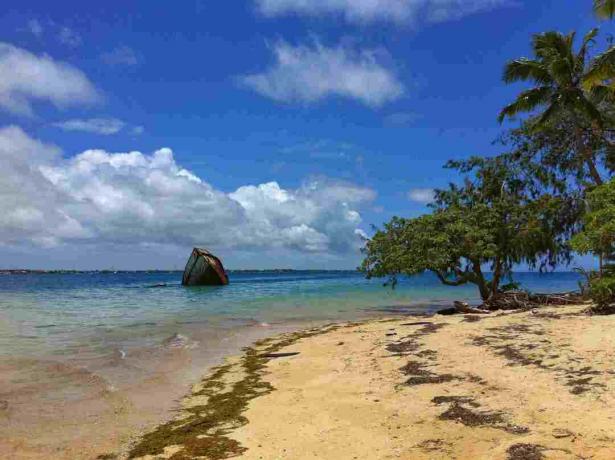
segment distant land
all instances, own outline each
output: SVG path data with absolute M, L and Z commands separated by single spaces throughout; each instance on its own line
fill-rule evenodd
M 58 270 L 28 269 L 0 269 L 0 275 L 17 275 L 40 274 L 111 274 L 134 273 L 183 273 L 183 270 L 174 269 L 164 270 L 160 269 L 144 270 L 115 270 L 111 269 L 93 270 L 80 270 L 62 269 Z M 358 272 L 350 269 L 344 270 L 314 269 L 289 269 L 283 268 L 281 269 L 231 269 L 226 271 L 229 273 L 321 273 L 323 272 L 338 273 Z

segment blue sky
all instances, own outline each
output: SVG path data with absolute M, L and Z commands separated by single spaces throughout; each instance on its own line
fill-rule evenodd
M 531 0 L 383 0 L 376 10 L 368 0 L 260 0 L 163 2 L 159 1 L 54 2 L 52 9 L 47 1 L 7 1 L 0 19 L 0 68 L 14 74 L 0 91 L 0 154 L 13 159 L 4 174 L 5 203 L 9 209 L 0 220 L 0 255 L 4 266 L 59 268 L 181 268 L 192 244 L 210 246 L 233 268 L 354 268 L 360 259 L 356 237 L 396 215 L 411 216 L 424 212 L 429 190 L 459 178 L 441 167 L 447 159 L 499 152 L 493 141 L 503 129 L 496 122 L 497 111 L 520 90 L 500 83 L 504 61 L 528 54 L 530 34 L 549 29 L 586 31 L 595 25 L 590 1 Z M 161 186 L 152 190 L 152 177 L 165 177 L 164 190 L 175 197 L 161 195 Z M 212 195 L 207 203 L 190 205 L 203 190 Z M 122 163 L 114 154 L 140 151 Z M 162 153 L 155 162 L 151 155 L 162 148 L 172 149 L 172 154 Z M 31 197 L 19 191 L 31 179 Z M 143 207 L 119 202 L 138 197 Z M 49 180 L 49 191 L 35 184 Z M 95 148 L 99 155 L 78 156 Z M 100 203 L 101 189 L 111 194 Z M 198 216 L 192 226 L 187 212 Z M 31 80 L 30 66 L 38 77 Z M 612 27 L 602 23 L 603 33 Z

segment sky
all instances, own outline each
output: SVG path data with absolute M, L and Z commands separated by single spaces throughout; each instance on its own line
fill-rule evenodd
M 504 129 L 496 121 L 497 112 L 522 88 L 501 83 L 502 67 L 507 60 L 529 54 L 530 34 L 547 30 L 584 32 L 596 25 L 589 0 L 239 0 L 186 0 L 172 4 L 158 0 L 89 2 L 55 1 L 5 0 L 0 21 L 0 268 L 128 269 L 182 269 L 193 245 L 207 247 L 217 253 L 229 268 L 355 268 L 361 260 L 360 247 L 373 230 L 395 215 L 409 217 L 425 213 L 434 189 L 460 178 L 442 167 L 447 160 L 500 153 L 501 147 L 494 142 Z M 605 34 L 613 26 L 600 24 Z

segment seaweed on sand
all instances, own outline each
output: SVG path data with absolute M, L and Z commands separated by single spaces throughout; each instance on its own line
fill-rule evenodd
M 201 382 L 200 389 L 192 394 L 193 397 L 207 397 L 207 403 L 186 408 L 181 417 L 159 426 L 153 431 L 143 436 L 129 453 L 129 458 L 136 458 L 145 456 L 162 454 L 167 447 L 175 446 L 180 449 L 170 456 L 169 460 L 185 460 L 194 458 L 223 459 L 242 454 L 246 449 L 237 441 L 227 436 L 231 430 L 249 423 L 243 413 L 246 409 L 249 401 L 274 390 L 271 384 L 263 380 L 265 364 L 282 349 L 293 344 L 301 339 L 325 333 L 335 329 L 340 326 L 325 326 L 325 327 L 287 335 L 277 339 L 273 338 L 265 339 L 255 343 L 253 347 L 246 348 L 239 364 L 241 379 L 231 384 L 228 390 L 224 379 L 236 365 L 228 364 L 216 368 L 212 374 Z
M 542 452 L 545 448 L 539 445 L 521 443 L 519 444 L 515 444 L 511 446 L 507 449 L 507 460 L 541 460 L 545 458 Z
M 464 397 L 436 397 L 432 401 L 437 404 L 451 403 L 449 408 L 439 416 L 439 419 L 458 422 L 469 427 L 489 427 L 502 430 L 514 434 L 523 434 L 529 432 L 529 428 L 508 423 L 503 413 L 497 412 L 474 411 L 464 406 L 464 404 L 471 405 L 474 409 L 481 406 L 470 398 Z

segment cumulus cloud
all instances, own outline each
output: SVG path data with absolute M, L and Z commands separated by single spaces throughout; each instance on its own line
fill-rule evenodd
M 121 131 L 126 125 L 123 121 L 113 118 L 93 118 L 89 119 L 73 119 L 55 123 L 53 125 L 65 131 L 79 131 L 92 133 L 96 134 L 107 135 L 115 134 Z
M 348 21 L 362 23 L 376 21 L 389 21 L 412 24 L 420 21 L 431 22 L 442 22 L 493 9 L 500 7 L 516 5 L 517 0 L 256 0 L 257 7 L 261 13 L 267 16 L 276 16 L 293 14 L 310 16 L 333 15 L 341 15 Z
M 430 188 L 413 188 L 408 192 L 407 196 L 410 201 L 416 202 L 422 204 L 427 204 L 433 202 L 434 198 L 434 190 Z
M 45 55 L 36 55 L 25 50 L 0 41 L 0 108 L 4 109 L 16 114 L 29 116 L 33 115 L 33 101 L 45 101 L 50 102 L 59 107 L 91 103 L 98 101 L 100 96 L 94 86 L 82 72 L 69 64 L 57 61 Z
M 224 193 L 177 164 L 170 149 L 161 149 L 149 155 L 138 152 L 112 153 L 100 150 L 88 150 L 69 159 L 63 158 L 59 149 L 31 138 L 18 127 L 0 128 L 0 158 L 4 167 L 0 170 L 0 243 L 8 246 L 78 244 L 167 244 L 187 246 L 196 245 L 244 249 L 291 249 L 306 252 L 345 253 L 361 246 L 359 208 L 374 199 L 374 191 L 351 184 L 323 179 L 312 179 L 296 189 L 285 189 L 275 182 L 240 187 L 232 193 Z
M 400 97 L 404 91 L 404 87 L 393 72 L 380 63 L 377 58 L 378 53 L 374 50 L 365 50 L 359 51 L 343 46 L 329 48 L 318 42 L 309 45 L 293 46 L 281 40 L 271 47 L 275 57 L 275 64 L 265 72 L 241 77 L 241 82 L 261 94 L 274 100 L 286 102 L 314 102 L 330 96 L 338 96 L 355 99 L 369 106 L 377 107 Z

